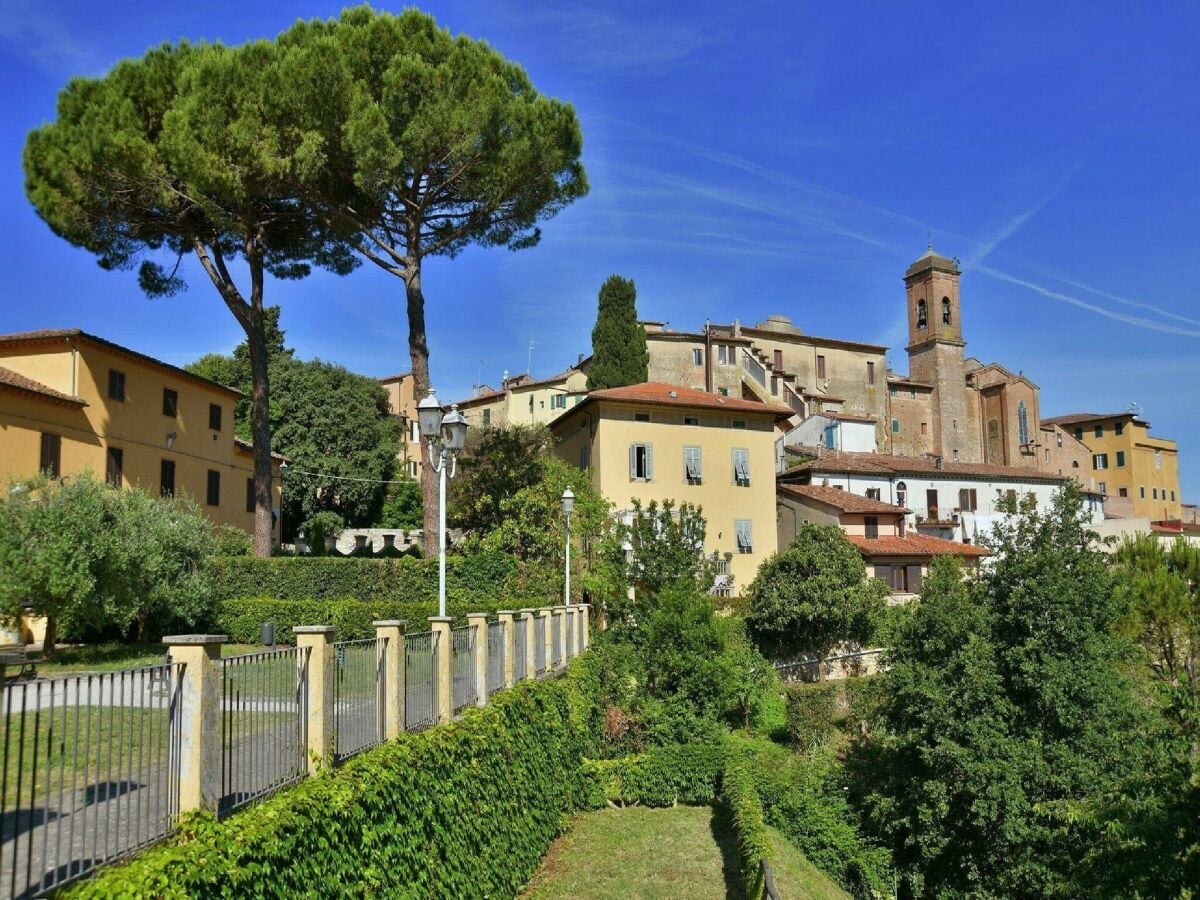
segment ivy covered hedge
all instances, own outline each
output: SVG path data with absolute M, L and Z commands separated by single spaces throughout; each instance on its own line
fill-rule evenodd
M 597 686 L 585 656 L 575 661 L 563 677 L 523 683 L 496 696 L 495 705 L 470 710 L 462 720 L 392 741 L 366 752 L 340 768 L 301 783 L 219 824 L 208 817 L 190 817 L 177 837 L 68 890 L 71 898 L 360 896 L 427 897 L 512 897 L 530 879 L 551 843 L 585 799 L 582 761 L 595 747 L 601 720 L 596 704 Z
M 834 733 L 836 722 L 843 719 L 848 730 L 856 731 L 868 726 L 881 697 L 881 683 L 875 675 L 829 682 L 788 685 L 786 693 L 788 734 L 793 744 L 803 749 L 809 749 L 822 743 Z
M 752 900 L 761 900 L 764 891 L 763 863 L 769 859 L 770 846 L 762 802 L 758 796 L 753 777 L 743 761 L 731 754 L 725 768 L 721 782 L 720 798 L 729 815 L 738 848 L 741 875 L 746 897 Z
M 701 804 L 711 803 L 716 799 L 718 782 L 727 756 L 722 742 L 710 742 L 653 747 L 644 752 L 615 759 L 589 760 L 584 764 L 584 788 L 587 805 L 595 810 L 609 803 L 624 805 L 638 804 L 655 807 L 670 806 L 677 802 Z

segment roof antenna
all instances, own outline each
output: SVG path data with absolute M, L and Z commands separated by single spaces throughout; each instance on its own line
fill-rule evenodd
M 932 252 L 933 248 L 932 243 L 932 234 L 931 230 L 927 230 L 927 250 Z
M 535 346 L 538 342 L 531 339 L 528 350 L 527 372 L 532 378 L 532 356 Z

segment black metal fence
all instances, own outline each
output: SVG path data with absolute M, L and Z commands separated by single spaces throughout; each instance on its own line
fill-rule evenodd
M 121 857 L 164 837 L 173 829 L 178 813 L 180 744 L 179 703 L 181 664 L 167 664 L 114 672 L 12 682 L 3 685 L 3 770 L 0 776 L 0 897 L 34 897 L 89 873 L 95 866 Z
M 334 702 L 335 755 L 337 762 L 384 741 L 384 714 L 387 688 L 383 670 L 384 654 L 387 648 L 387 638 L 369 638 L 335 643 Z
M 438 712 L 438 693 L 436 659 L 438 651 L 438 635 L 431 631 L 406 634 L 405 643 L 405 727 L 407 731 L 416 732 L 436 724 Z
M 308 673 L 311 660 L 308 648 L 283 648 L 222 658 L 217 661 L 222 683 L 221 729 L 222 753 L 221 793 L 217 815 L 225 815 L 265 797 L 307 776 Z
M 487 623 L 487 679 L 486 690 L 489 697 L 504 687 L 506 659 L 505 624 L 498 622 Z
M 452 653 L 451 668 L 452 694 L 452 709 L 455 714 L 476 703 L 478 696 L 475 661 L 475 643 L 477 639 L 475 626 L 464 626 L 452 629 L 451 634 Z

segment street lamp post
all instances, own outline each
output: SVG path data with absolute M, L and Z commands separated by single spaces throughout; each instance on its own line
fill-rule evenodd
M 430 389 L 428 394 L 417 406 L 420 433 L 427 443 L 430 464 L 439 475 L 439 617 L 446 617 L 446 582 L 445 567 L 446 545 L 446 479 L 455 477 L 457 452 L 464 447 L 468 425 L 455 403 L 447 415 L 437 400 L 434 390 Z
M 574 494 L 569 486 L 563 493 L 561 498 L 566 528 L 565 553 L 565 606 L 571 605 L 570 581 L 571 574 L 570 563 L 570 519 L 574 503 Z
M 283 460 L 280 464 L 280 504 L 279 519 L 280 541 L 280 551 L 283 552 L 284 546 L 284 522 L 283 518 L 284 512 L 284 479 L 286 475 L 288 467 L 287 461 Z

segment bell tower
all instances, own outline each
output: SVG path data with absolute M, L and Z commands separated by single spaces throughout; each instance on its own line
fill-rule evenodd
M 933 452 L 948 461 L 982 462 L 982 452 L 977 406 L 967 387 L 961 319 L 959 281 L 961 273 L 957 262 L 936 253 L 930 243 L 925 254 L 909 266 L 904 276 L 909 330 L 908 351 L 910 378 L 933 386 L 930 411 Z

